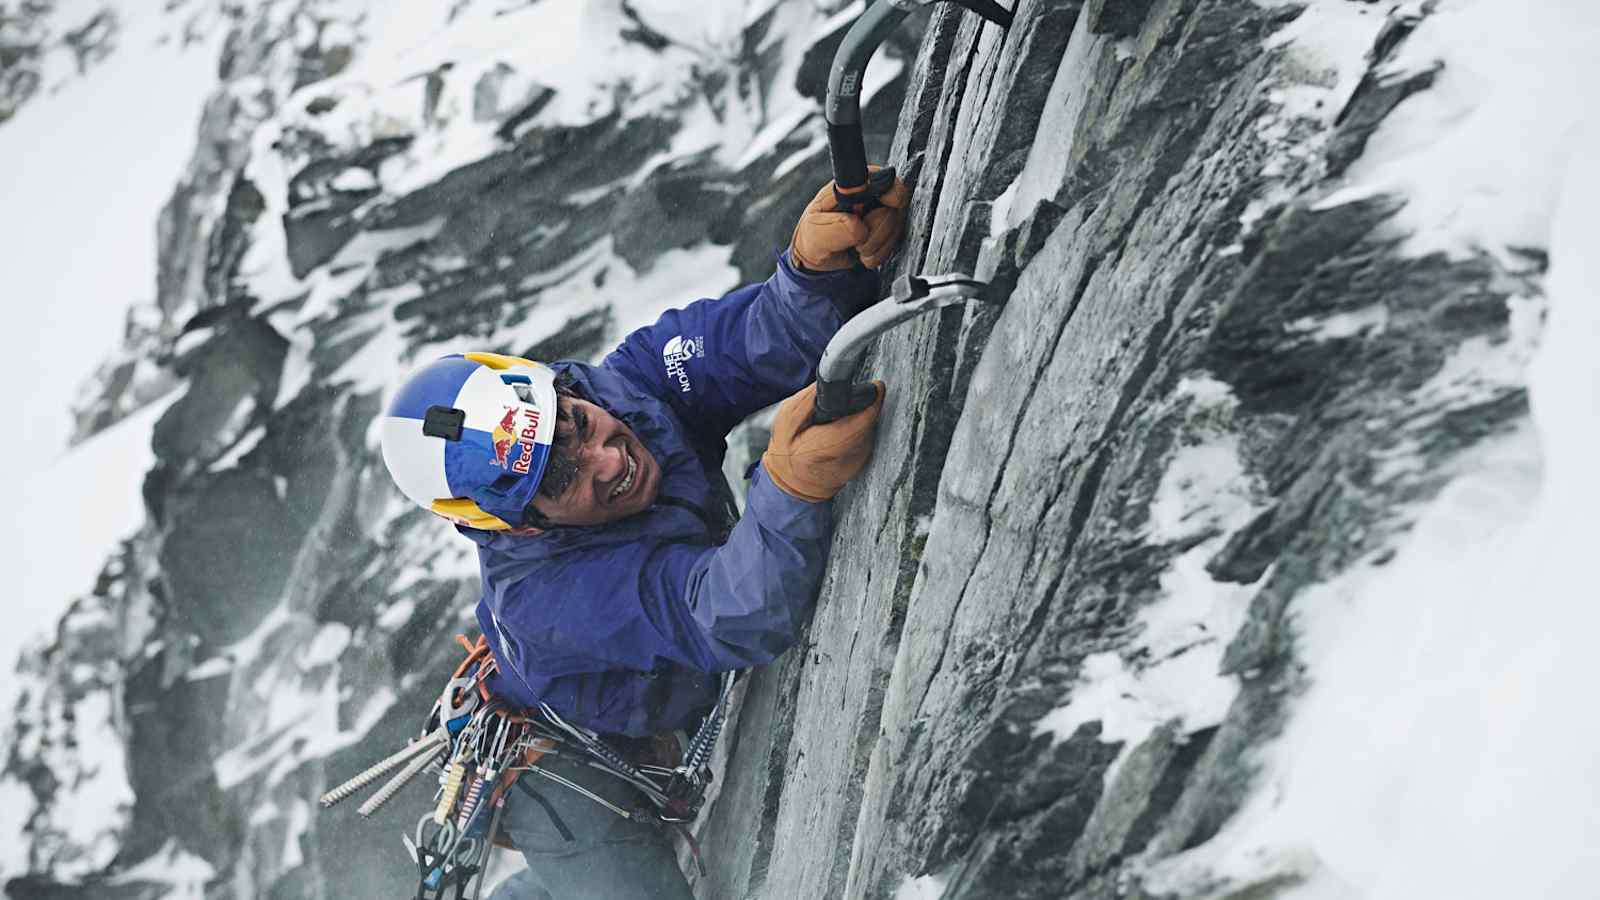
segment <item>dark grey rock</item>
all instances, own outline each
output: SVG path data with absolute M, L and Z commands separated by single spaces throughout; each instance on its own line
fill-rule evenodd
M 1155 0 L 1092 0 L 1087 4 L 1091 33 L 1122 38 L 1133 37 L 1139 33 L 1146 17 L 1155 4 Z
M 1333 138 L 1327 154 L 1329 175 L 1340 175 L 1361 155 L 1370 136 L 1393 109 L 1410 96 L 1432 86 L 1442 68 L 1442 64 L 1435 64 L 1415 71 L 1401 72 L 1367 73 L 1339 117 L 1339 128 Z
M 1292 196 L 1244 235 L 1238 223 L 1271 149 L 1248 138 L 1281 59 L 1258 48 L 1292 14 L 1218 2 L 1086 5 L 1064 53 L 1029 55 L 964 19 L 936 18 L 913 78 L 895 155 L 916 170 L 917 188 L 901 270 L 934 272 L 973 264 L 996 284 L 1005 306 L 929 318 L 885 336 L 864 367 L 891 387 L 872 475 L 845 495 L 830 573 L 798 678 L 781 791 L 767 783 L 761 817 L 777 819 L 766 884 L 712 876 L 701 897 L 804 896 L 890 897 L 906 875 L 943 872 L 946 897 L 1124 896 L 1147 863 L 1208 841 L 1255 789 L 1250 751 L 1275 735 L 1302 681 L 1285 617 L 1301 593 L 1392 538 L 1408 519 L 1394 502 L 1431 496 L 1441 483 L 1425 474 L 1379 484 L 1369 464 L 1374 415 L 1396 433 L 1421 415 L 1427 457 L 1443 459 L 1525 417 L 1525 396 L 1512 385 L 1465 409 L 1422 412 L 1412 398 L 1448 350 L 1473 337 L 1504 341 L 1506 284 L 1537 290 L 1488 260 L 1408 259 L 1397 251 L 1389 197 L 1318 209 L 1326 160 L 1308 160 L 1286 173 Z M 1032 733 L 1034 723 L 1070 697 L 1085 657 L 1137 647 L 1137 611 L 1161 597 L 1160 575 L 1178 554 L 1214 539 L 1213 577 L 1258 587 L 1244 627 L 1226 647 L 1218 677 L 1236 680 L 1238 695 L 1221 723 L 1168 723 L 1131 750 L 1099 741 L 1092 723 L 1058 746 Z M 1149 542 L 1149 508 L 1168 459 L 1193 436 L 1195 413 L 1175 392 L 1185 377 L 1222 379 L 1238 400 L 1223 426 L 1238 437 L 1245 466 L 1266 490 L 1254 519 L 1231 533 L 1206 532 L 1170 545 Z M 1018 103 L 1044 96 L 1036 130 L 984 130 L 1023 70 L 1001 62 L 1036 59 Z M 991 237 L 975 228 L 1008 181 L 988 179 L 1021 149 L 1010 227 Z M 1386 325 L 1323 336 L 1305 324 L 1376 306 L 1388 307 Z M 754 816 L 750 803 L 729 795 L 712 809 L 703 834 L 723 836 Z M 738 748 L 728 777 L 774 771 Z M 1299 876 L 1235 887 L 1241 896 L 1265 896 Z M 1395 106 L 1374 100 L 1367 128 Z M 1103 777 L 1113 756 L 1128 750 L 1111 783 Z M 1335 139 L 1329 154 L 1360 151 Z

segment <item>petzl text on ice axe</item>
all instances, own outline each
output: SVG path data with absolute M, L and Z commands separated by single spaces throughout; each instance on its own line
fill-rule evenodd
M 940 0 L 874 0 L 851 27 L 833 58 L 824 108 L 838 208 L 862 216 L 879 205 L 879 198 L 894 184 L 895 172 L 891 167 L 869 174 L 860 115 L 860 92 L 864 70 L 880 43 L 914 9 Z M 874 385 L 852 383 L 854 369 L 863 351 L 880 333 L 922 313 L 963 301 L 985 299 L 986 284 L 959 273 L 935 276 L 901 276 L 893 285 L 892 300 L 879 303 L 853 318 L 830 341 L 819 364 L 814 421 L 822 425 L 866 408 L 877 397 Z M 991 0 L 950 0 L 1003 27 L 1009 27 L 1012 14 Z

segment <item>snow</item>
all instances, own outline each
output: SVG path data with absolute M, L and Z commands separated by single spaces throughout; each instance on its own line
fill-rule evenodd
M 1408 249 L 1413 253 L 1444 252 L 1460 255 L 1481 247 L 1506 259 L 1508 248 L 1549 246 L 1552 210 L 1570 159 L 1595 160 L 1578 152 L 1577 133 L 1598 111 L 1594 85 L 1600 82 L 1600 58 L 1593 51 L 1600 29 L 1594 6 L 1579 0 L 1531 0 L 1509 15 L 1486 0 L 1460 0 L 1444 4 L 1402 45 L 1390 68 L 1417 71 L 1444 59 L 1446 67 L 1420 101 L 1401 104 L 1368 143 L 1365 155 L 1346 173 L 1349 182 L 1400 190 L 1409 200 L 1394 224 L 1411 235 Z
M 733 169 L 740 170 L 771 153 L 783 140 L 787 138 L 808 118 L 815 115 L 815 111 L 804 107 L 800 107 L 783 116 L 774 119 L 752 137 L 751 141 L 734 163 Z
M 701 297 L 714 296 L 738 286 L 738 271 L 731 263 L 731 248 L 708 243 L 662 253 L 647 272 L 637 272 L 613 252 L 607 237 L 603 251 L 589 258 L 589 264 L 562 285 L 558 302 L 543 303 L 516 327 L 505 331 L 497 339 L 502 346 L 521 348 L 553 333 L 571 317 L 589 309 L 608 304 L 613 308 L 614 330 L 605 343 L 606 351 L 632 329 L 655 320 L 668 309 L 679 307 Z M 592 278 L 582 277 L 583 271 L 609 269 L 604 289 L 595 287 Z
M 329 182 L 329 186 L 336 190 L 350 192 L 359 192 L 378 189 L 378 181 L 367 168 L 353 167 L 342 172 Z
M 199 109 L 214 81 L 220 34 L 186 50 L 156 43 L 168 22 L 152 9 L 141 14 L 120 9 L 119 49 L 81 78 L 63 82 L 58 74 L 47 75 L 47 87 L 0 128 L 0 171 L 28 174 L 7 180 L 4 206 L 11 214 L 0 218 L 0 247 L 4 247 L 7 353 L 0 356 L 0 381 L 26 392 L 27 401 L 10 411 L 10 423 L 25 439 L 7 441 L 0 462 L 0 488 L 18 511 L 0 529 L 1 565 L 15 577 L 8 627 L 0 641 L 0 666 L 9 673 L 21 643 L 52 627 L 72 598 L 87 591 L 110 549 L 144 520 L 138 488 L 149 465 L 148 438 L 153 415 L 144 415 L 100 441 L 68 454 L 69 410 L 85 380 L 121 339 L 126 306 L 154 296 L 156 219 L 192 151 Z M 15 679 L 0 679 L 0 708 L 10 709 Z M 94 10 L 81 2 L 61 15 L 73 24 Z M 47 520 L 71 525 L 71 541 L 39 525 Z
M 1368 67 L 1368 54 L 1385 22 L 1388 5 L 1340 3 L 1323 1 L 1312 4 L 1292 22 L 1268 39 L 1267 47 L 1284 49 L 1298 65 L 1306 79 L 1304 83 L 1283 86 L 1272 92 L 1271 98 L 1289 117 L 1308 117 L 1331 125 L 1359 85 Z
M 208 326 L 185 331 L 173 344 L 172 355 L 176 357 L 184 356 L 208 341 L 214 336 L 214 328 Z
M 384 608 L 374 622 L 376 628 L 386 631 L 396 631 L 410 620 L 416 609 L 415 601 L 409 598 L 402 598 Z
M 931 874 L 918 877 L 907 876 L 896 889 L 892 900 L 939 900 L 947 885 L 947 878 L 936 874 Z
M 1358 310 L 1340 313 L 1324 317 L 1306 317 L 1287 323 L 1287 329 L 1313 341 L 1321 341 L 1345 338 L 1368 332 L 1382 332 L 1387 326 L 1389 315 L 1387 307 L 1380 303 Z
M 285 601 L 268 614 L 249 635 L 229 646 L 219 655 L 230 662 L 233 671 L 253 675 L 252 684 L 242 687 L 256 711 L 251 721 L 252 732 L 218 755 L 212 768 L 219 785 L 226 790 L 261 776 L 269 787 L 277 784 L 306 760 L 324 757 L 359 741 L 397 700 L 395 691 L 384 688 L 367 697 L 346 730 L 339 727 L 340 698 L 337 660 L 353 637 L 349 627 L 334 622 L 317 627 L 303 614 L 294 613 Z M 266 651 L 287 639 L 306 645 L 297 656 L 276 656 Z
M 828 146 L 825 136 L 819 136 L 804 148 L 791 154 L 775 167 L 772 177 L 774 181 L 780 180 L 795 169 L 812 159 Z
M 7 606 L 12 616 L 7 628 L 0 630 L 0 659 L 6 660 L 8 671 L 24 645 L 43 639 L 53 629 L 72 600 L 91 591 L 110 551 L 144 522 L 142 476 L 154 463 L 149 440 L 155 420 L 178 398 L 174 395 L 145 409 L 101 433 L 8 489 L 18 515 L 8 515 L 0 525 L 0 546 L 17 555 L 6 567 L 14 579 L 13 602 Z M 9 677 L 0 680 L 0 702 L 6 710 L 14 706 L 16 681 Z M 70 540 L 54 527 L 40 527 L 47 522 L 70 527 Z
M 335 663 L 351 640 L 351 629 L 347 626 L 336 623 L 329 623 L 320 628 L 308 647 L 301 654 L 300 665 L 305 671 L 319 666 Z
M 819 23 L 813 32 L 814 38 L 819 39 L 854 22 L 865 10 L 867 5 L 866 0 L 853 0 Z
M 24 835 L 23 829 L 30 814 L 36 807 L 36 801 L 30 789 L 24 783 L 11 779 L 0 780 L 0 836 L 5 840 L 0 845 L 0 871 L 8 876 L 27 871 L 29 843 Z
M 110 551 L 144 522 L 141 480 L 153 461 L 149 448 L 151 427 L 173 398 L 161 401 L 69 452 L 70 408 L 96 365 L 120 342 L 127 306 L 155 294 L 156 219 L 192 151 L 199 110 L 214 81 L 220 33 L 186 50 L 157 44 L 168 22 L 153 9 L 140 13 L 121 8 L 118 50 L 83 76 L 69 81 L 49 62 L 44 90 L 0 127 L 0 171 L 28 174 L 7 180 L 0 244 L 4 249 L 7 351 L 0 359 L 0 379 L 27 395 L 9 417 L 24 439 L 7 441 L 0 462 L 0 487 L 14 510 L 0 525 L 0 563 L 12 578 L 7 626 L 0 635 L 0 709 L 13 710 L 19 685 L 11 675 L 22 647 L 45 638 L 73 599 L 89 592 Z M 78 709 L 79 759 L 60 768 L 84 774 L 65 806 L 73 839 L 84 841 L 94 859 L 109 860 L 122 804 L 130 799 L 120 743 L 111 739 L 113 713 L 103 692 L 87 698 Z M 21 829 L 34 807 L 31 794 L 15 782 L 0 780 L 0 876 L 23 871 L 28 848 Z M 58 10 L 61 19 L 75 25 L 94 11 L 87 3 Z
M 989 232 L 990 237 L 996 237 L 1003 233 L 1011 224 L 1011 213 L 1021 179 L 1020 175 L 1011 181 L 1007 187 L 993 202 L 991 209 L 990 227 Z
M 167 900 L 204 900 L 206 884 L 217 876 L 215 869 L 201 857 L 183 848 L 172 838 L 161 849 L 146 859 L 109 879 L 110 884 L 163 884 L 167 888 L 161 896 Z
M 207 680 L 231 673 L 235 667 L 234 661 L 231 657 L 223 656 L 216 656 L 208 659 L 189 669 L 184 676 L 187 681 L 196 681 Z
M 120 846 L 120 830 L 130 819 L 134 795 L 129 781 L 125 748 L 119 740 L 106 740 L 107 735 L 116 734 L 120 716 L 110 692 L 100 689 L 80 699 L 73 706 L 74 718 L 71 725 L 77 750 L 70 764 L 54 768 L 57 773 L 72 772 L 77 778 L 59 787 L 60 793 L 71 796 L 71 802 L 53 809 L 51 824 L 65 835 L 71 845 L 89 849 L 86 856 L 58 869 L 59 875 L 71 878 L 95 871 L 109 863 Z
M 1156 729 L 1177 719 L 1186 733 L 1219 724 L 1238 691 L 1236 678 L 1218 675 L 1224 649 L 1243 621 L 1255 587 L 1215 582 L 1204 568 L 1232 533 L 1245 526 L 1260 510 L 1253 498 L 1260 490 L 1239 462 L 1236 438 L 1224 426 L 1236 402 L 1225 384 L 1207 377 L 1181 381 L 1174 402 L 1187 404 L 1192 442 L 1179 447 L 1173 454 L 1149 508 L 1150 541 L 1161 545 L 1204 538 L 1174 560 L 1160 578 L 1160 597 L 1141 609 L 1137 617 L 1138 636 L 1128 648 L 1086 656 L 1067 703 L 1044 716 L 1035 725 L 1034 734 L 1050 733 L 1058 745 L 1085 723 L 1099 721 L 1101 742 L 1124 744 L 1103 780 L 1109 785 L 1127 756 Z
M 83 877 L 108 865 L 120 848 L 120 832 L 129 822 L 134 796 L 128 779 L 126 755 L 122 741 L 117 738 L 120 713 L 109 689 L 94 687 L 72 704 L 73 719 L 50 717 L 30 734 L 17 749 L 46 763 L 57 780 L 57 804 L 31 823 L 36 830 L 50 835 L 52 842 L 71 849 L 52 868 L 56 877 L 70 880 Z M 29 842 L 20 830 L 37 808 L 32 795 L 21 783 L 0 780 L 0 824 L 5 840 L 0 849 L 0 874 L 18 874 L 27 870 Z
M 281 866 L 284 871 L 292 870 L 304 864 L 305 858 L 301 843 L 309 828 L 312 814 L 309 803 L 304 800 L 296 800 L 290 807 L 285 835 L 285 844 L 282 855 Z
M 1540 304 L 1529 298 L 1511 302 L 1513 337 L 1498 348 L 1482 342 L 1463 347 L 1424 389 L 1432 398 L 1465 403 L 1513 377 L 1529 384 L 1533 417 L 1514 433 L 1490 439 L 1456 461 L 1451 482 L 1424 510 L 1386 563 L 1380 553 L 1295 599 L 1292 623 L 1310 687 L 1294 704 L 1283 735 L 1260 751 L 1257 790 L 1240 813 L 1211 841 L 1148 869 L 1144 886 L 1153 892 L 1202 893 L 1219 879 L 1252 880 L 1287 876 L 1299 882 L 1278 895 L 1291 898 L 1570 897 L 1593 896 L 1592 836 L 1600 826 L 1600 718 L 1593 696 L 1600 664 L 1588 637 L 1600 630 L 1592 564 L 1600 505 L 1600 370 L 1593 349 L 1600 334 L 1600 172 L 1600 134 L 1591 87 L 1600 81 L 1600 62 L 1590 50 L 1600 35 L 1600 10 L 1586 2 L 1535 0 L 1510 11 L 1482 0 L 1443 2 L 1403 48 L 1397 64 L 1410 67 L 1445 61 L 1437 86 L 1404 102 L 1375 135 L 1349 177 L 1349 191 L 1395 190 L 1410 200 L 1398 221 L 1412 253 L 1485 251 L 1519 265 L 1511 247 L 1549 247 L 1548 318 L 1530 363 L 1526 351 L 1538 329 Z
M 242 458 L 257 446 L 266 433 L 266 426 L 258 425 L 248 431 L 221 457 L 208 468 L 209 472 L 216 473 L 236 467 Z
M 253 699 L 261 705 L 255 736 L 225 750 L 215 759 L 212 769 L 220 787 L 227 791 L 255 777 L 262 777 L 268 787 L 275 786 L 309 759 L 323 758 L 360 741 L 398 699 L 393 689 L 381 689 L 369 695 L 345 730 L 338 725 L 340 702 L 336 672 L 312 679 L 303 678 L 299 668 L 270 664 L 264 669 L 257 683 L 250 688 Z
M 126 757 L 121 742 L 105 739 L 106 735 L 115 731 L 118 715 L 109 692 L 98 691 L 79 700 L 74 706 L 73 728 L 79 750 L 76 767 L 80 777 L 76 782 L 61 787 L 73 796 L 71 812 L 62 824 L 74 845 L 99 847 L 98 859 L 87 861 L 85 869 L 91 871 L 107 862 L 118 846 L 116 831 L 118 823 L 125 822 L 133 801 L 133 793 L 128 781 Z
M 534 121 L 544 127 L 591 123 L 626 100 L 630 115 L 676 108 L 691 69 L 736 56 L 743 0 L 712 0 L 697 7 L 697 16 L 685 18 L 671 4 L 642 0 L 631 5 L 648 25 L 674 40 L 661 53 L 620 38 L 625 22 L 620 1 L 545 0 L 500 14 L 488 4 L 466 5 L 447 24 L 444 6 L 363 3 L 365 42 L 353 65 L 339 76 L 305 87 L 257 140 L 258 150 L 272 143 L 265 133 L 292 127 L 317 131 L 338 147 L 360 147 L 381 136 L 411 136 L 411 146 L 382 163 L 376 181 L 387 195 L 399 195 L 426 186 L 451 171 L 503 148 L 496 134 L 501 118 L 541 92 L 554 92 Z M 687 125 L 674 139 L 674 158 L 717 144 L 725 155 L 737 155 L 762 123 L 749 121 L 740 109 L 729 108 L 716 116 L 704 102 L 678 112 Z M 495 115 L 477 115 L 478 84 L 486 78 L 495 86 Z M 313 115 L 305 109 L 312 99 L 337 99 L 334 108 Z

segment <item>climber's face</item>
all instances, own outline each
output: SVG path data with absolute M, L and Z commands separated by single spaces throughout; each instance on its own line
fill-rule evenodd
M 554 525 L 600 525 L 642 512 L 653 504 L 660 488 L 661 470 L 653 456 L 626 424 L 598 405 L 563 395 L 558 402 L 558 417 L 551 459 L 533 503 L 534 508 Z

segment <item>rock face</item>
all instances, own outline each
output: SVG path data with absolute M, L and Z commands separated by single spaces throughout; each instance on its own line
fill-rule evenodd
M 885 337 L 866 367 L 891 387 L 872 477 L 846 493 L 830 571 L 805 648 L 753 679 L 721 797 L 704 829 L 715 871 L 700 883 L 700 897 L 891 897 L 911 875 L 942 886 L 944 898 L 1147 895 L 1144 872 L 1214 837 L 1252 788 L 1251 750 L 1272 737 L 1300 682 L 1288 617 L 1303 590 L 1385 546 L 1441 484 L 1453 454 L 1525 419 L 1526 394 L 1516 379 L 1485 376 L 1471 393 L 1438 389 L 1454 353 L 1483 345 L 1514 360 L 1527 346 L 1511 339 L 1510 299 L 1537 295 L 1543 259 L 1531 253 L 1515 271 L 1489 258 L 1404 257 L 1387 222 L 1401 204 L 1396 198 L 1327 199 L 1336 176 L 1400 98 L 1429 79 L 1368 76 L 1349 98 L 1271 40 L 1301 9 L 1194 0 L 1130 4 L 1023 1 L 1008 35 L 947 10 L 925 37 L 892 157 L 918 173 L 914 226 L 900 272 L 973 271 L 1011 288 L 1004 306 L 953 309 Z M 1139 728 L 1091 714 L 1108 672 L 1145 686 L 1184 672 L 1181 700 Z M 1416 21 L 1403 9 L 1386 24 L 1375 8 L 1369 64 L 1376 73 Z M 1288 865 L 1257 883 L 1218 882 L 1218 896 L 1265 896 L 1309 873 Z M 1213 604 L 1175 610 L 1173 580 L 1205 583 Z M 1287 109 L 1283 97 L 1301 90 L 1318 98 L 1308 110 Z
M 1336 192 L 1375 127 L 1436 74 L 1392 65 L 1428 5 L 1348 5 L 1370 49 L 1353 79 L 1303 56 L 1289 39 L 1306 7 L 1227 0 L 1021 0 L 1006 33 L 952 6 L 914 17 L 868 70 L 870 155 L 900 165 L 916 188 L 906 245 L 889 274 L 971 271 L 995 285 L 994 302 L 946 310 L 884 336 L 864 367 L 890 387 L 872 473 L 841 495 L 833 559 L 805 642 L 748 680 L 714 800 L 696 826 L 708 866 L 695 891 L 711 898 L 1166 896 L 1161 864 L 1214 839 L 1255 788 L 1253 752 L 1275 735 L 1304 681 L 1290 623 L 1307 587 L 1386 551 L 1448 479 L 1450 461 L 1528 416 L 1517 366 L 1536 316 L 1544 256 L 1407 256 L 1395 218 L 1401 198 Z M 354 897 L 411 895 L 416 877 L 396 840 L 418 809 L 397 801 L 360 829 L 349 812 L 314 813 L 317 794 L 413 736 L 477 602 L 475 557 L 392 490 L 367 428 L 399 367 L 472 344 L 544 358 L 592 358 L 663 308 L 762 277 L 828 165 L 814 101 L 851 10 L 806 3 L 730 4 L 713 41 L 683 36 L 657 2 L 585 4 L 576 35 L 544 5 L 453 3 L 437 39 L 402 72 L 365 61 L 375 35 L 310 0 L 236 9 L 192 166 L 163 214 L 159 302 L 130 316 L 126 351 L 106 365 L 79 422 L 88 435 L 181 384 L 151 437 L 158 462 L 143 484 L 150 517 L 24 669 L 19 734 L 4 771 L 29 797 L 27 865 L 6 890 L 36 897 Z M 1265 896 L 1310 874 L 1292 857 L 1261 875 L 1210 874 L 1206 896 Z M 551 39 L 552 62 L 465 41 L 503 32 Z M 574 46 L 602 62 L 589 82 L 560 77 Z M 734 434 L 729 470 L 762 449 L 760 434 Z M 86 830 L 71 811 L 92 793 L 104 823 Z

